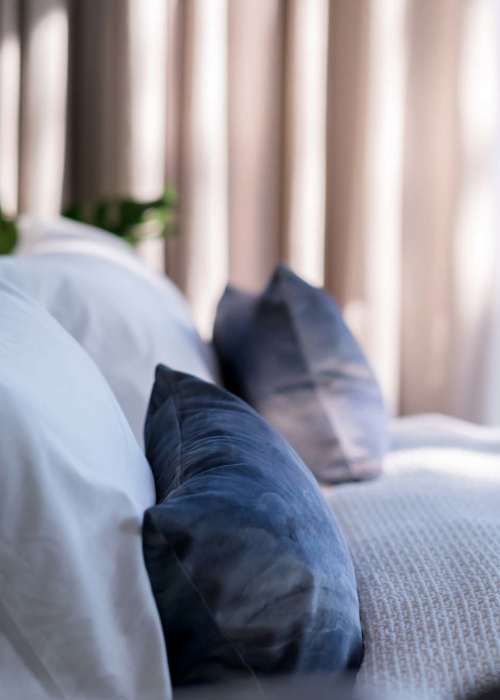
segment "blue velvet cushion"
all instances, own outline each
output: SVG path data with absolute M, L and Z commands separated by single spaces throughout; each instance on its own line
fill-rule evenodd
M 206 682 L 222 682 L 237 677 L 257 678 L 271 674 L 335 671 L 358 668 L 362 657 L 362 640 L 356 584 L 349 550 L 334 516 L 308 469 L 285 440 L 246 404 L 228 392 L 196 378 L 158 366 L 145 428 L 146 449 L 157 487 L 157 504 L 146 512 L 142 530 L 145 560 L 163 625 L 172 680 L 175 685 Z
M 388 440 L 387 417 L 379 386 L 364 354 L 345 322 L 334 300 L 322 290 L 308 284 L 284 266 L 279 266 L 262 295 L 253 296 L 228 287 L 219 303 L 214 330 L 214 341 L 226 387 L 247 401 L 286 437 L 321 482 L 331 483 L 372 477 L 380 472 Z

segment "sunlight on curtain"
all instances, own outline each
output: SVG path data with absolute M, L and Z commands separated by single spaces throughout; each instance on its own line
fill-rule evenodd
M 455 254 L 455 276 L 454 297 L 457 346 L 454 379 L 454 410 L 472 419 L 497 422 L 500 417 L 500 366 L 498 362 L 499 346 L 495 343 L 495 367 L 488 366 L 487 353 L 500 322 L 498 301 L 494 284 L 498 269 L 498 207 L 497 161 L 499 153 L 499 103 L 500 93 L 498 81 L 500 58 L 498 49 L 499 19 L 498 7 L 489 0 L 477 0 L 467 6 L 460 73 L 460 110 L 462 125 L 462 140 L 463 174 L 457 214 L 457 226 L 454 250 Z
M 165 146 L 167 115 L 167 82 L 164 77 L 167 63 L 167 13 L 168 7 L 165 0 L 129 0 L 127 28 L 128 56 L 130 76 L 129 88 L 130 94 L 127 125 L 129 133 L 129 193 L 137 199 L 151 200 L 159 197 L 165 189 L 165 162 L 166 152 Z M 140 243 L 139 253 L 150 267 L 160 272 L 164 270 L 164 243 L 159 239 L 151 239 Z
M 283 233 L 285 241 L 285 259 L 297 272 L 310 282 L 322 286 L 324 281 L 326 162 L 327 65 L 328 51 L 328 0 L 292 0 L 288 5 L 286 62 L 288 70 L 285 85 L 285 160 L 283 172 L 285 197 Z
M 129 46 L 128 59 L 130 67 L 129 99 L 130 113 L 128 124 L 130 171 L 130 193 L 139 199 L 155 199 L 164 191 L 166 114 L 167 109 L 165 70 L 167 62 L 167 6 L 165 0 L 129 0 L 127 30 L 127 41 Z
M 460 141 L 460 122 L 458 104 L 458 88 L 464 4 L 455 0 L 411 0 L 408 6 L 407 29 L 407 96 L 405 113 L 401 278 L 400 411 L 404 413 L 422 413 L 430 410 L 449 414 L 452 387 L 451 370 L 454 361 L 456 339 L 452 331 L 453 300 L 452 295 L 453 276 L 452 251 L 456 220 L 457 198 L 461 174 Z
M 190 262 L 186 279 L 186 290 L 192 303 L 196 320 L 203 333 L 210 334 L 216 302 L 222 291 L 227 278 L 228 267 L 227 178 L 227 75 L 227 11 L 226 0 L 186 0 L 185 7 L 188 23 L 185 60 L 186 66 L 183 109 L 184 119 L 182 138 L 182 168 L 181 181 L 182 203 L 182 235 L 185 239 L 186 254 Z
M 500 357 L 500 276 L 498 272 L 500 264 L 500 235 L 498 222 L 500 221 L 500 198 L 497 194 L 494 199 L 494 223 L 495 239 L 492 253 L 495 261 L 495 268 L 492 285 L 489 294 L 490 303 L 488 316 L 490 321 L 491 327 L 488 338 L 486 351 L 483 356 L 484 360 L 483 379 L 485 390 L 482 397 L 482 417 L 486 423 L 493 425 L 500 425 L 500 375 L 498 358 Z M 500 192 L 500 134 L 497 129 L 495 141 L 492 145 L 492 166 L 491 170 L 492 184 L 496 193 Z M 496 2 L 495 7 L 496 11 L 491 18 L 492 24 L 489 30 L 494 32 L 496 37 L 495 48 L 492 58 L 495 62 L 497 77 L 500 72 L 500 52 L 498 44 L 500 40 L 500 5 Z M 496 109 L 497 121 L 500 110 L 500 95 L 497 94 Z M 495 88 L 499 90 L 498 81 L 495 77 Z
M 24 20 L 27 33 L 23 50 L 23 63 L 21 129 L 20 209 L 31 213 L 44 214 L 60 210 L 62 203 L 66 134 L 66 105 L 68 70 L 68 17 L 66 0 L 27 0 L 24 7 Z
M 500 277 L 496 272 L 500 258 L 500 203 L 499 74 L 500 7 L 496 0 L 297 0 L 27 0 L 0 0 L 0 203 L 4 208 L 56 213 L 64 196 L 82 202 L 105 196 L 155 196 L 167 182 L 179 191 L 178 238 L 141 249 L 150 266 L 166 269 L 188 297 L 203 333 L 209 336 L 217 298 L 228 280 L 250 291 L 262 288 L 279 259 L 334 295 L 376 369 L 391 410 L 412 413 L 436 411 L 500 423 Z
M 20 46 L 18 30 L 17 0 L 0 0 L 0 150 L 0 205 L 7 214 L 11 215 L 16 212 L 18 200 L 18 158 L 20 75 Z
M 405 38 L 406 0 L 379 0 L 371 5 L 369 43 L 369 58 L 367 116 L 369 127 L 366 145 L 365 193 L 363 229 L 365 240 L 363 260 L 366 296 L 366 305 L 362 338 L 376 370 L 388 405 L 393 413 L 397 409 L 399 382 L 400 314 L 401 281 L 400 276 L 401 240 L 402 155 L 405 95 Z M 349 319 L 349 307 L 345 313 Z

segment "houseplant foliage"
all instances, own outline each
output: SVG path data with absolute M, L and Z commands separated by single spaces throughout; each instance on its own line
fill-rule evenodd
M 175 217 L 177 201 L 176 192 L 171 188 L 166 188 L 162 196 L 154 200 L 144 201 L 137 201 L 131 198 L 116 198 L 102 199 L 92 203 L 74 203 L 62 212 L 65 217 L 103 229 L 116 235 L 133 245 L 150 238 L 164 238 L 172 234 L 175 229 Z M 15 217 L 7 216 L 0 207 L 0 256 L 13 252 L 18 239 L 17 223 Z
M 76 203 L 64 210 L 63 215 L 74 220 L 89 224 L 113 233 L 133 245 L 149 238 L 163 238 L 173 233 L 177 200 L 176 192 L 168 187 L 158 199 L 147 201 L 137 201 L 131 198 L 120 199 L 116 198 L 102 199 L 92 203 Z
M 18 234 L 17 233 L 17 228 L 15 219 L 6 215 L 0 207 L 0 255 L 10 254 L 16 246 Z

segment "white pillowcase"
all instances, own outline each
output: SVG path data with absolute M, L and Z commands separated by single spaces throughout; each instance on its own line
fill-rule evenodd
M 24 218 L 21 223 L 22 241 L 20 252 L 28 255 L 0 260 L 0 275 L 38 300 L 90 354 L 111 386 L 138 440 L 142 443 L 144 422 L 156 365 L 162 363 L 210 381 L 216 381 L 217 373 L 213 351 L 200 337 L 194 326 L 187 302 L 172 282 L 149 271 L 133 253 L 129 246 L 113 236 L 98 229 L 64 219 L 45 220 Z
M 2 280 L 0 284 L 0 591 L 0 673 L 3 696 L 13 698 L 70 698 L 74 700 L 164 700 L 171 697 L 167 662 L 160 622 L 143 561 L 141 537 L 142 513 L 156 500 L 150 469 L 112 393 L 90 358 L 50 315 L 38 305 Z

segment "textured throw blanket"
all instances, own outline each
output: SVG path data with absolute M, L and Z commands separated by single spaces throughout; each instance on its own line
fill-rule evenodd
M 422 698 L 464 697 L 466 693 L 500 678 L 500 431 L 476 426 L 440 416 L 423 416 L 395 421 L 393 435 L 393 449 L 387 459 L 384 477 L 374 481 L 324 489 L 345 531 L 354 557 L 359 589 L 366 648 L 364 663 L 358 676 L 358 687 L 411 692 Z

